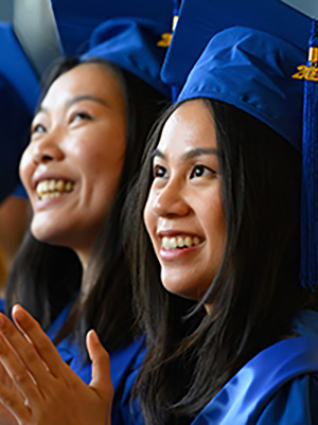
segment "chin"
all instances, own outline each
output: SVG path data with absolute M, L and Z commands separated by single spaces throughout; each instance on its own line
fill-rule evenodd
M 196 294 L 194 293 L 194 289 L 188 286 L 184 285 L 185 284 L 180 285 L 180 282 L 162 281 L 164 288 L 170 293 L 178 296 L 183 298 L 195 301 L 199 301 L 200 297 Z
M 64 234 L 64 232 L 57 232 L 55 227 L 55 232 L 52 232 L 52 227 L 42 226 L 37 226 L 33 224 L 31 226 L 31 232 L 34 238 L 38 240 L 40 242 L 46 243 L 51 245 L 64 246 L 63 240 L 66 237 L 62 238 L 60 233 Z
M 172 275 L 172 273 L 161 273 L 161 280 L 164 287 L 167 291 L 178 296 L 194 301 L 200 301 L 203 297 L 206 291 L 209 287 L 211 283 L 211 279 L 205 279 L 199 282 L 198 279 L 191 279 L 189 275 L 179 274 L 179 273 Z

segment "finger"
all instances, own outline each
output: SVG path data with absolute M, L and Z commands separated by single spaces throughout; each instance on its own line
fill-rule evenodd
M 29 407 L 21 400 L 17 397 L 13 391 L 7 388 L 2 384 L 0 382 L 0 402 L 16 419 L 19 424 L 27 425 L 31 416 L 31 411 Z
M 90 385 L 90 387 L 94 389 L 101 399 L 107 402 L 112 403 L 113 393 L 113 388 L 111 380 L 109 355 L 100 342 L 98 337 L 95 331 L 92 330 L 87 333 L 87 341 L 86 341 L 90 359 L 91 359 L 92 363 L 92 379 Z
M 17 420 L 7 408 L 0 402 L 0 424 L 4 425 L 18 425 L 18 421 Z
M 43 397 L 41 393 L 39 388 L 35 384 L 29 373 L 28 373 L 26 369 L 18 359 L 16 355 L 12 350 L 12 349 L 7 343 L 5 339 L 0 335 L 0 359 L 8 374 L 18 389 L 24 394 L 25 398 L 32 402 L 36 402 Z M 20 399 L 18 391 L 16 392 L 16 397 Z
M 0 313 L 0 333 L 4 336 L 6 340 L 13 349 L 22 363 L 24 364 L 27 369 L 32 375 L 36 381 L 40 386 L 44 384 L 49 376 L 53 377 L 48 373 L 48 369 L 45 366 L 42 359 L 39 355 L 34 346 L 29 342 L 25 338 L 14 325 L 7 317 Z
M 12 389 L 15 391 L 16 391 L 20 398 L 23 397 L 23 396 L 19 388 L 15 386 L 12 380 L 7 371 L 1 362 L 0 360 L 0 382 L 4 385 L 10 388 L 13 387 Z M 0 425 L 1 423 L 1 413 L 0 415 Z
M 12 316 L 17 326 L 20 330 L 32 344 L 40 357 L 48 367 L 53 376 L 59 376 L 61 369 L 65 367 L 65 363 L 61 358 L 56 348 L 50 339 L 45 333 L 37 321 L 24 309 L 20 305 L 15 305 L 12 312 Z

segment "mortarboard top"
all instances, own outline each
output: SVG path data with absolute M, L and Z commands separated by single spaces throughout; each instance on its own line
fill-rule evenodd
M 88 47 L 87 41 L 91 33 L 95 27 L 108 19 L 119 17 L 135 17 L 147 19 L 152 19 L 165 25 L 167 25 L 170 31 L 173 11 L 173 0 L 157 0 L 153 1 L 145 0 L 121 0 L 111 1 L 91 0 L 88 4 L 87 0 L 52 0 L 52 5 L 56 20 L 62 44 L 66 55 L 80 54 L 86 51 Z
M 170 97 L 170 88 L 161 81 L 160 76 L 161 67 L 166 53 L 166 47 L 162 47 L 158 44 L 163 33 L 167 33 L 171 27 L 166 23 L 165 25 L 154 20 L 138 18 L 117 18 L 108 20 L 97 27 L 92 34 L 90 41 L 90 49 L 82 56 L 83 60 L 90 57 L 100 57 L 114 63 L 135 75 L 167 97 Z
M 166 83 L 180 88 L 184 83 L 189 72 L 213 35 L 224 29 L 234 26 L 243 26 L 264 31 L 291 42 L 300 48 L 307 49 L 309 33 L 310 18 L 303 16 L 303 19 L 299 19 L 300 13 L 278 0 L 257 1 L 253 0 L 228 0 L 224 1 L 208 0 L 184 0 L 181 5 L 177 27 L 168 50 L 161 74 L 163 79 Z
M 269 0 L 265 3 L 253 3 L 249 0 L 240 3 L 236 10 L 234 0 L 223 0 L 221 4 L 213 0 L 185 0 L 173 38 L 163 74 L 169 70 L 172 83 L 182 86 L 177 102 L 195 98 L 210 98 L 225 102 L 243 110 L 266 124 L 287 140 L 293 147 L 302 152 L 303 165 L 301 215 L 301 263 L 300 278 L 303 286 L 313 289 L 318 283 L 318 97 L 318 21 L 309 19 L 306 15 L 276 0 Z M 192 52 L 181 63 L 172 57 L 180 48 L 178 59 L 186 44 Z M 307 52 L 309 45 L 309 56 L 307 62 Z M 296 0 L 283 0 L 289 3 Z M 186 73 L 191 69 L 187 78 Z

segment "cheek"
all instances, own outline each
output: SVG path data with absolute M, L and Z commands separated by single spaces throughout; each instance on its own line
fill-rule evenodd
M 124 163 L 126 147 L 126 139 L 123 133 L 119 133 L 118 137 L 114 138 L 102 131 L 97 131 L 86 134 L 88 133 L 83 134 L 80 143 L 77 139 L 69 148 L 69 151 L 75 162 L 87 176 L 93 179 L 112 179 L 112 175 L 115 180 L 121 175 L 122 169 Z
M 212 250 L 215 254 L 218 259 L 223 258 L 225 248 L 226 240 L 226 224 L 223 210 L 223 206 L 220 198 L 210 205 L 208 210 L 213 212 L 211 214 L 207 214 L 204 219 L 207 227 L 207 234 L 210 235 L 210 242 Z
M 143 213 L 143 218 L 146 229 L 149 235 L 150 235 L 150 225 L 151 221 L 150 212 L 149 203 L 149 199 L 148 197 Z
M 21 158 L 19 166 L 19 172 L 20 178 L 24 186 L 28 192 L 30 191 L 31 187 L 31 181 L 32 175 L 34 171 L 35 166 L 33 164 L 30 148 L 26 148 Z
M 153 195 L 150 193 L 145 206 L 143 215 L 144 221 L 145 226 L 148 233 L 152 242 L 154 244 L 154 240 L 156 228 L 156 221 L 155 216 L 153 213 L 152 207 L 153 199 Z

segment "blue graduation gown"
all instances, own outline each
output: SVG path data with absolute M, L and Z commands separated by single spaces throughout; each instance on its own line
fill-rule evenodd
M 114 388 L 114 396 L 112 412 L 112 424 L 117 425 L 135 425 L 143 423 L 141 416 L 137 408 L 135 406 L 132 413 L 130 402 L 130 398 L 131 390 L 138 372 L 138 369 L 144 356 L 144 338 L 140 337 L 127 346 L 118 349 L 110 354 L 111 377 Z M 76 343 L 67 338 L 60 342 L 56 347 L 61 357 L 71 368 L 85 383 L 89 384 L 91 380 L 92 363 L 84 364 Z M 53 339 L 64 322 L 72 305 L 68 305 L 61 313 L 53 323 L 47 332 L 48 336 Z
M 301 336 L 281 341 L 264 350 L 248 362 L 219 392 L 207 405 L 192 423 L 192 425 L 305 425 L 318 425 L 318 313 L 310 310 L 303 310 L 296 316 L 294 330 Z

